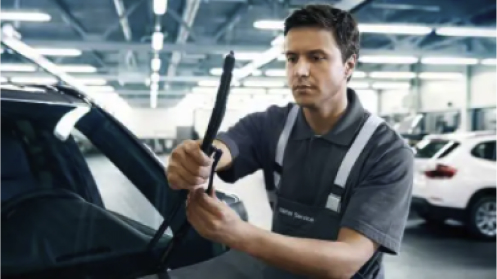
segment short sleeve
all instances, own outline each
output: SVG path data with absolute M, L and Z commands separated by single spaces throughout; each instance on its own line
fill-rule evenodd
M 363 180 L 353 191 L 343 216 L 341 224 L 342 227 L 347 227 L 360 233 L 380 245 L 380 251 L 395 255 L 399 253 L 404 232 L 409 212 L 412 192 L 413 178 L 413 170 L 414 158 L 413 153 L 408 147 L 404 147 L 394 149 L 388 152 L 378 160 Z
M 265 159 L 265 154 L 267 154 L 266 148 L 268 148 L 267 129 L 268 118 L 271 117 L 269 109 L 268 111 L 252 113 L 240 119 L 235 125 L 231 127 L 225 132 L 219 134 L 217 139 L 226 145 L 234 158 L 231 167 L 217 173 L 220 178 L 225 181 L 231 183 L 235 182 L 239 179 L 256 171 L 263 168 L 263 163 Z

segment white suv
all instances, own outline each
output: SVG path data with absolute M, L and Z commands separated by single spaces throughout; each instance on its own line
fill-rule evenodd
M 433 223 L 441 223 L 448 219 L 452 219 L 463 222 L 474 236 L 485 239 L 495 239 L 496 233 L 496 131 L 484 131 L 471 133 L 459 133 L 440 135 L 428 135 L 416 145 L 415 169 L 412 208 L 416 213 L 427 221 Z

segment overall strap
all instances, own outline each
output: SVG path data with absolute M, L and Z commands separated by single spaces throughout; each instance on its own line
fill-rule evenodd
M 351 171 L 355 163 L 365 147 L 368 142 L 373 135 L 377 128 L 385 120 L 375 115 L 370 115 L 362 127 L 360 131 L 349 149 L 346 154 L 338 170 L 334 183 L 337 186 L 343 189 L 345 189 L 346 184 Z M 341 196 L 330 193 L 325 207 L 336 212 L 340 212 Z
M 281 169 L 283 165 L 283 158 L 287 143 L 299 112 L 299 105 L 294 105 L 291 109 L 287 117 L 284 128 L 280 136 L 277 144 L 275 160 L 277 167 Z M 274 170 L 274 181 L 275 189 L 267 191 L 268 198 L 271 204 L 271 207 L 276 197 L 275 191 L 279 187 L 279 183 L 281 178 L 281 174 Z

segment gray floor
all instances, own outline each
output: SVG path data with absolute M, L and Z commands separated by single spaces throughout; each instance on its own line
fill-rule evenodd
M 413 215 L 409 221 L 406 231 L 401 255 L 395 257 L 385 256 L 386 279 L 429 279 L 433 278 L 462 279 L 470 278 L 485 279 L 496 278 L 496 249 L 495 242 L 487 243 L 474 241 L 468 238 L 462 228 L 456 225 L 449 225 L 438 228 L 428 227 Z M 88 158 L 89 164 L 95 176 L 107 207 L 156 228 L 162 220 L 147 201 L 141 195 L 111 163 L 100 157 Z M 262 183 L 262 177 L 257 173 L 238 182 L 234 185 L 226 184 L 217 179 L 215 185 L 221 190 L 237 194 L 244 202 L 248 211 L 250 222 L 262 228 L 268 228 L 271 218 Z

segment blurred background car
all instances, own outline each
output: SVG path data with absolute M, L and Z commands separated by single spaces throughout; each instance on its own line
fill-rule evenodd
M 413 192 L 413 209 L 417 214 L 430 223 L 442 223 L 448 219 L 454 219 L 464 223 L 473 236 L 485 239 L 495 239 L 496 233 L 496 137 L 495 130 L 469 133 L 457 133 L 441 135 L 431 135 L 427 136 L 415 146 L 416 153 L 415 166 L 415 180 Z

